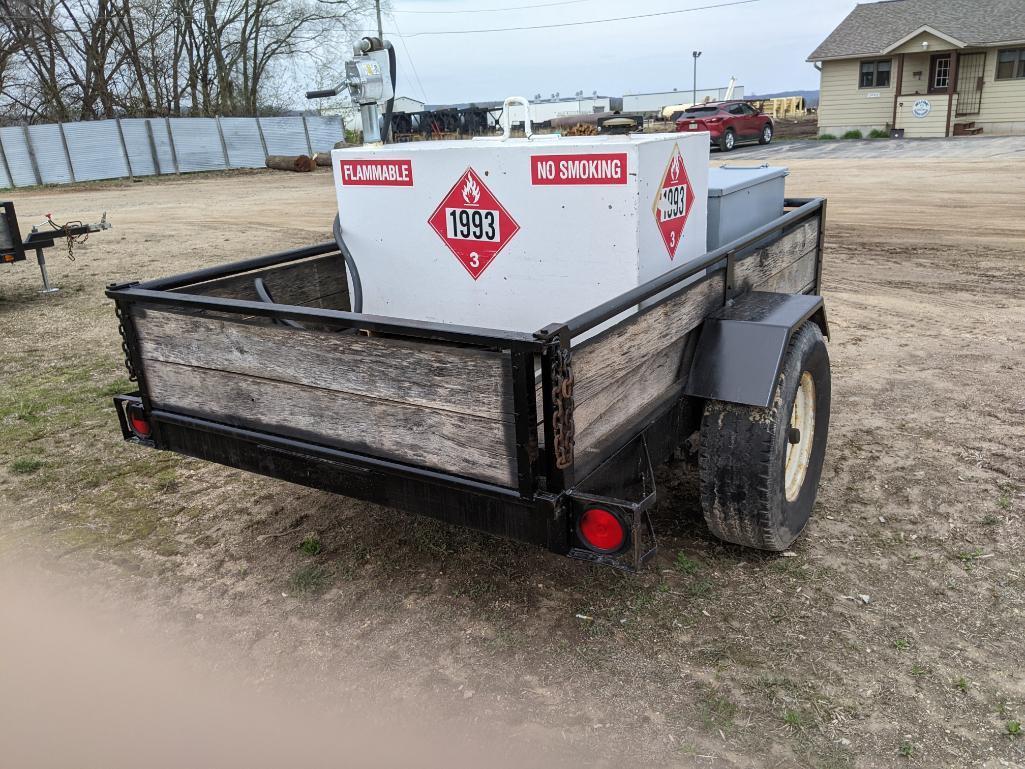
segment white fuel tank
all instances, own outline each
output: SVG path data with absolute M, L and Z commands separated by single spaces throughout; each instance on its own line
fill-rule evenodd
M 553 322 L 564 321 L 705 253 L 709 143 L 706 133 L 614 136 L 423 142 L 334 150 L 332 157 L 342 230 L 362 277 L 364 313 L 531 333 Z

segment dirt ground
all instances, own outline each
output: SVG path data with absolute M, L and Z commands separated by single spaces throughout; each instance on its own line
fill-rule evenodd
M 826 465 L 814 519 L 791 557 L 771 557 L 718 543 L 704 530 L 691 471 L 681 465 L 662 471 L 658 514 L 661 554 L 643 575 L 629 576 L 369 505 L 122 443 L 109 397 L 127 389 L 112 306 L 101 291 L 108 282 L 153 277 L 327 239 L 334 205 L 329 174 L 246 173 L 38 190 L 13 194 L 23 222 L 108 214 L 115 226 L 78 249 L 74 263 L 51 251 L 57 296 L 40 296 L 33 263 L 0 269 L 0 560 L 23 560 L 84 590 L 80 604 L 126 596 L 138 612 L 196 644 L 212 644 L 257 684 L 298 675 L 323 697 L 380 699 L 442 710 L 456 729 L 492 728 L 562 756 L 575 750 L 588 765 L 712 767 L 1025 766 L 1025 665 L 1025 384 L 1025 207 L 1025 165 L 1022 161 L 950 160 L 790 160 L 789 195 L 829 197 L 825 292 L 832 331 L 833 413 Z

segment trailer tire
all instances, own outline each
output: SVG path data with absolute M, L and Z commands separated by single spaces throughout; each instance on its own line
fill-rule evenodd
M 717 538 L 740 545 L 776 552 L 787 549 L 806 527 L 814 504 L 825 455 L 831 397 L 831 385 L 828 353 L 820 328 L 809 320 L 791 336 L 771 406 L 763 408 L 719 401 L 706 402 L 700 434 L 699 466 L 702 507 L 707 526 Z

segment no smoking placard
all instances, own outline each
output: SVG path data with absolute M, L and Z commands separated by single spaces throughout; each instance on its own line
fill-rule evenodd
M 519 225 L 499 202 L 472 168 L 467 168 L 429 218 L 428 223 L 441 238 L 475 281 L 508 243 L 519 229 Z
M 671 259 L 673 259 L 681 241 L 688 217 L 694 202 L 694 195 L 678 145 L 674 144 L 673 151 L 671 155 L 655 198 L 653 209 L 657 225 Z

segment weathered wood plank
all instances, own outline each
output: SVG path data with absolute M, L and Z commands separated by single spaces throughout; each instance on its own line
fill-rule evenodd
M 511 365 L 509 353 L 413 342 L 404 340 L 245 323 L 205 316 L 135 308 L 135 323 L 144 360 L 202 367 L 342 392 L 378 400 L 385 400 L 473 415 L 499 421 L 512 421 Z
M 145 363 L 146 381 L 155 407 L 243 427 L 309 440 L 508 486 L 516 484 L 515 432 L 512 424 L 444 411 L 233 373 L 152 360 Z
M 735 278 L 739 291 L 747 290 L 759 285 L 818 246 L 819 221 L 814 219 L 808 221 L 779 240 L 738 261 L 735 268 Z
M 174 290 L 178 292 L 243 300 L 260 301 L 254 286 L 254 279 L 261 276 L 276 303 L 305 306 L 344 310 L 349 309 L 348 287 L 343 258 L 339 255 L 329 255 L 272 267 L 187 286 Z
M 611 435 L 627 421 L 647 408 L 652 403 L 667 393 L 670 389 L 682 387 L 680 367 L 687 341 L 687 335 L 651 357 L 635 369 L 631 370 L 575 407 L 574 418 L 576 429 L 576 451 L 578 463 L 586 463 L 588 453 Z
M 647 408 L 670 390 L 682 384 L 680 366 L 687 335 L 699 326 L 707 315 L 722 306 L 726 276 L 720 271 L 687 288 L 685 292 L 654 309 L 636 315 L 605 335 L 586 342 L 574 350 L 576 447 L 580 461 L 586 463 L 589 452 L 634 416 Z M 818 236 L 818 220 L 805 223 L 779 240 L 737 262 L 735 273 L 739 288 L 799 292 L 814 276 L 814 262 Z M 810 255 L 811 274 L 806 266 Z
M 573 366 L 575 377 L 575 398 L 578 407 L 589 398 L 643 363 L 658 352 L 674 344 L 704 319 L 709 313 L 722 306 L 724 291 L 724 274 L 719 271 L 690 286 L 681 294 L 648 311 L 634 316 L 615 327 L 606 334 L 587 341 L 573 352 Z
M 758 290 L 782 293 L 801 293 L 807 285 L 814 282 L 816 267 L 816 249 L 814 249 L 756 286 Z

